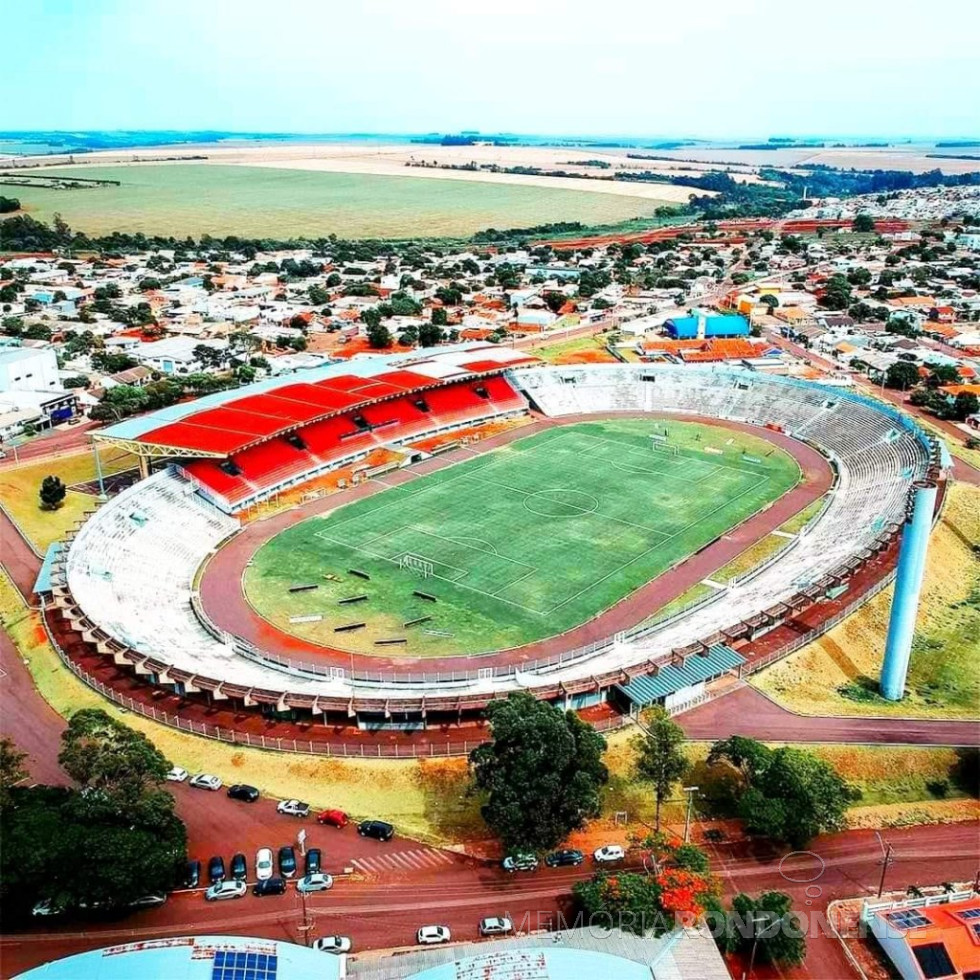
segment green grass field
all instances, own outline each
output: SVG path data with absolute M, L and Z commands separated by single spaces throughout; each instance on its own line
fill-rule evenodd
M 556 188 L 409 177 L 317 172 L 258 167 L 193 164 L 143 164 L 131 166 L 85 166 L 49 168 L 34 173 L 118 180 L 121 186 L 67 190 L 10 186 L 4 193 L 18 197 L 31 216 L 49 222 L 56 211 L 74 228 L 98 235 L 115 231 L 196 237 L 202 234 L 287 238 L 293 236 L 391 237 L 396 238 L 467 235 L 486 228 L 526 227 L 561 220 L 598 224 L 653 214 L 660 200 Z
M 618 420 L 555 428 L 291 527 L 260 548 L 246 572 L 245 590 L 255 609 L 281 628 L 318 642 L 380 655 L 439 656 L 497 650 L 561 633 L 593 617 L 787 491 L 799 480 L 799 467 L 790 456 L 755 437 L 692 423 Z M 334 632 L 337 626 L 362 622 L 367 626 L 353 632 Z M 406 637 L 406 645 L 378 645 L 376 640 Z M 315 591 L 288 593 L 290 586 L 317 584 Z M 666 450 L 650 438 L 669 430 Z M 323 616 L 319 622 L 290 623 L 292 617 Z M 416 589 L 435 596 L 434 602 L 412 594 Z M 364 595 L 366 599 L 345 605 L 339 600 Z M 369 582 L 350 573 L 352 568 L 370 575 Z M 408 628 L 403 624 L 423 617 L 429 620 Z M 400 567 L 407 556 L 418 570 Z

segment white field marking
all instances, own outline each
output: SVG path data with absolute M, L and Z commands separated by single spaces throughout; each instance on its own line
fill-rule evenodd
M 598 511 L 582 511 L 580 516 L 594 516 L 602 520 L 619 524 L 650 534 L 655 534 L 665 538 L 669 536 L 666 533 L 657 529 L 621 518 L 602 513 Z M 561 487 L 550 487 L 533 490 L 522 490 L 489 480 L 483 482 L 488 485 L 522 494 L 526 497 L 539 493 L 543 490 L 552 490 L 569 491 L 579 493 L 586 493 L 573 488 Z M 544 517 L 546 515 L 535 515 Z
M 552 612 L 588 591 L 592 588 L 643 558 L 657 547 L 676 537 L 680 534 L 710 517 L 719 510 L 738 500 L 743 496 L 769 481 L 769 477 L 764 477 L 734 497 L 725 500 L 715 508 L 671 534 L 663 542 L 659 542 L 650 548 L 626 562 L 618 568 L 601 577 L 588 586 L 554 606 L 551 611 Z
M 701 584 L 705 585 L 717 590 L 724 591 L 727 587 L 709 578 L 702 580 Z

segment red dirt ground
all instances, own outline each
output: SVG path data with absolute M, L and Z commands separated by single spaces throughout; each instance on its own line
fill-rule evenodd
M 781 433 L 746 424 L 698 418 L 698 422 L 760 436 L 795 457 L 803 474 L 802 481 L 766 509 L 755 514 L 681 563 L 587 622 L 560 635 L 479 658 L 479 666 L 506 665 L 551 657 L 595 642 L 632 627 L 742 553 L 829 490 L 833 479 L 828 463 L 817 451 Z M 285 632 L 258 615 L 245 598 L 241 584 L 245 567 L 259 547 L 286 528 L 299 521 L 385 490 L 386 485 L 372 481 L 249 525 L 218 552 L 209 562 L 200 581 L 201 602 L 207 615 L 220 628 L 247 641 L 262 650 L 300 662 L 349 667 L 354 663 L 360 670 L 418 673 L 420 661 L 353 654 L 308 641 Z M 480 453 L 554 426 L 614 417 L 636 417 L 634 413 L 609 413 L 600 415 L 565 416 L 559 422 L 543 418 L 530 425 L 499 434 L 478 444 Z M 475 451 L 465 448 L 385 477 L 387 485 L 406 482 L 473 456 Z M 425 659 L 426 670 L 443 671 L 474 669 L 476 658 L 463 656 Z M 690 421 L 691 416 L 657 416 Z

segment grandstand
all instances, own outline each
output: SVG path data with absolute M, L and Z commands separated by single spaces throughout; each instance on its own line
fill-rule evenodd
M 185 696 L 204 691 L 244 707 L 264 704 L 305 717 L 344 720 L 414 716 L 421 725 L 456 717 L 512 690 L 532 689 L 538 696 L 577 706 L 635 693 L 633 678 L 664 673 L 655 696 L 670 698 L 668 666 L 681 678 L 707 679 L 738 664 L 737 646 L 845 588 L 848 580 L 888 546 L 904 517 L 911 483 L 936 470 L 935 447 L 913 422 L 885 404 L 846 390 L 720 366 L 589 365 L 566 367 L 488 365 L 485 353 L 459 350 L 450 371 L 436 359 L 396 370 L 390 359 L 377 359 L 358 387 L 321 384 L 327 398 L 342 390 L 368 399 L 288 419 L 273 432 L 222 434 L 221 419 L 200 414 L 168 422 L 180 430 L 160 436 L 161 420 L 138 435 L 149 446 L 188 451 L 191 439 L 208 440 L 209 454 L 194 461 L 173 452 L 157 454 L 177 461 L 113 498 L 81 527 L 54 569 L 53 601 L 57 612 L 94 650 Z M 483 659 L 475 669 L 418 671 L 417 666 L 364 669 L 353 657 L 330 667 L 287 661 L 276 650 L 261 650 L 215 628 L 201 609 L 192 587 L 201 562 L 239 527 L 232 513 L 251 498 L 300 481 L 358 451 L 347 439 L 400 443 L 447 426 L 523 409 L 526 402 L 546 416 L 677 414 L 753 424 L 782 432 L 819 448 L 835 468 L 836 484 L 823 511 L 768 564 L 681 614 L 543 662 L 514 665 Z M 216 481 L 215 471 L 249 484 L 248 494 Z M 277 458 L 251 455 L 272 441 Z M 287 468 L 277 460 L 295 453 L 303 463 Z

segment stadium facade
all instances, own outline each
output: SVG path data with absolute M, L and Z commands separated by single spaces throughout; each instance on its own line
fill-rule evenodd
M 380 357 L 253 386 L 109 427 L 95 438 L 138 454 L 146 478 L 109 500 L 73 534 L 52 563 L 46 619 L 53 635 L 159 687 L 184 699 L 313 723 L 425 728 L 453 723 L 513 691 L 526 690 L 564 707 L 581 708 L 611 700 L 630 710 L 655 701 L 675 706 L 695 700 L 714 676 L 741 668 L 743 645 L 794 627 L 807 611 L 839 599 L 869 568 L 885 582 L 893 572 L 893 554 L 915 482 L 942 478 L 939 446 L 911 420 L 888 405 L 849 390 L 725 366 L 620 365 L 544 366 L 508 348 L 464 344 L 451 350 L 398 358 Z M 339 664 L 307 663 L 276 649 L 264 649 L 214 625 L 200 601 L 198 577 L 202 564 L 242 528 L 237 516 L 251 504 L 340 465 L 356 464 L 378 446 L 407 449 L 405 464 L 426 457 L 410 448 L 434 433 L 450 433 L 530 411 L 555 419 L 610 416 L 699 418 L 748 425 L 817 449 L 833 470 L 834 483 L 822 509 L 775 557 L 741 579 L 719 584 L 710 597 L 675 615 L 539 661 L 503 663 L 484 657 L 472 668 L 376 662 L 348 655 Z

